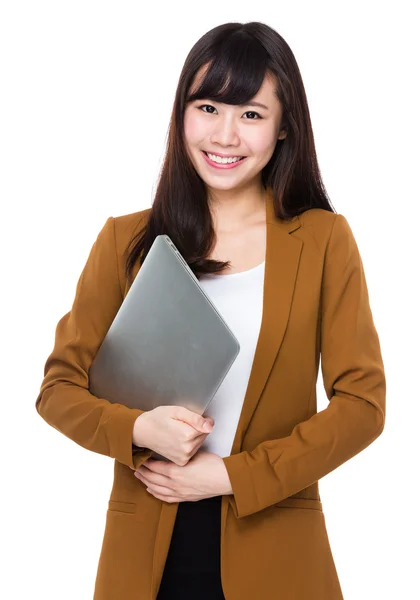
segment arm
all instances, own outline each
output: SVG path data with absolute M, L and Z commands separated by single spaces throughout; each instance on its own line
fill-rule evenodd
M 261 443 L 251 452 L 246 451 L 223 458 L 232 485 L 233 495 L 231 502 L 237 519 L 252 514 L 284 499 L 308 487 L 364 449 L 378 437 L 384 428 L 386 383 L 379 341 L 372 317 L 363 266 L 353 234 L 345 217 L 337 213 L 332 229 L 326 252 L 321 301 L 321 351 L 323 383 L 329 402 L 328 407 L 305 421 L 296 425 L 289 436 Z
M 132 468 L 137 468 L 151 456 L 151 450 L 138 448 L 134 444 L 133 432 L 135 420 L 145 411 L 131 408 L 96 397 L 89 392 L 89 368 L 123 300 L 118 274 L 114 222 L 113 217 L 109 217 L 92 247 L 88 258 L 77 284 L 75 297 L 71 310 L 62 317 L 56 327 L 54 347 L 45 364 L 44 377 L 36 403 L 36 408 L 41 417 L 50 425 L 84 448 L 111 457 Z

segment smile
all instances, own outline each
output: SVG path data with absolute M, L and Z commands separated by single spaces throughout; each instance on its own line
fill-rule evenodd
M 240 157 L 225 159 L 223 159 L 212 154 L 209 157 L 206 152 L 202 151 L 203 156 L 208 164 L 215 168 L 222 169 L 230 169 L 235 167 L 241 164 L 247 157 Z M 233 162 L 227 162 L 231 160 Z

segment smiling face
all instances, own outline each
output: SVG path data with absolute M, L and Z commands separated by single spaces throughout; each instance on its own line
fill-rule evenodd
M 286 131 L 280 130 L 282 115 L 282 106 L 275 93 L 275 79 L 267 74 L 257 94 L 244 106 L 234 105 L 216 102 L 205 98 L 192 101 L 187 104 L 184 119 L 184 132 L 187 152 L 196 170 L 210 190 L 226 191 L 245 187 L 261 180 L 261 171 L 269 161 L 274 151 L 277 141 L 286 137 Z M 224 157 L 246 157 L 236 163 L 222 164 L 213 161 L 214 155 Z M 213 155 L 209 158 L 205 153 L 209 153 Z

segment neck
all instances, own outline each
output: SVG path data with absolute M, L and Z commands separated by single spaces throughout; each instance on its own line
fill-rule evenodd
M 235 231 L 239 230 L 245 226 L 250 225 L 265 218 L 266 206 L 266 189 L 260 184 L 253 187 L 245 189 L 215 190 L 209 190 L 208 199 L 209 206 L 212 216 L 215 229 L 229 231 Z

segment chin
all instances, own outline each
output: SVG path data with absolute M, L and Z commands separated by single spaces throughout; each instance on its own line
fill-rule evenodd
M 206 179 L 202 178 L 203 181 L 207 187 L 207 188 L 216 192 L 231 191 L 241 189 L 245 189 L 251 183 L 248 179 L 235 182 L 228 182 L 222 183 L 218 182 L 206 181 Z

